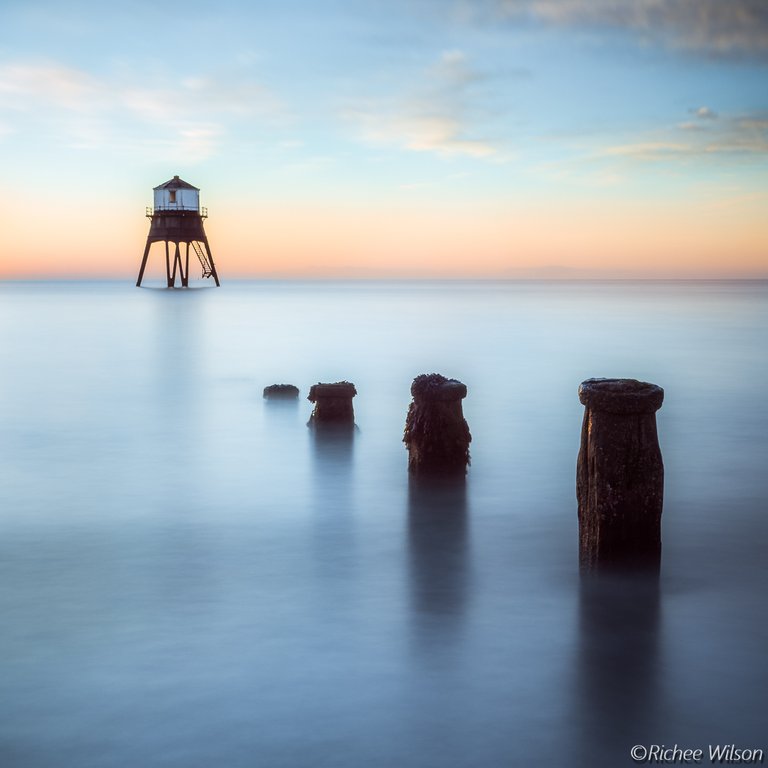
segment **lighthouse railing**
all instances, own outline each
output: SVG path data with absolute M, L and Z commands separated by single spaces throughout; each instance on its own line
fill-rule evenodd
M 154 212 L 167 211 L 185 213 L 197 213 L 204 218 L 207 217 L 207 208 L 203 208 L 183 205 L 179 204 L 161 205 L 163 204 L 154 206 Z M 151 215 L 152 208 L 147 205 L 147 215 Z

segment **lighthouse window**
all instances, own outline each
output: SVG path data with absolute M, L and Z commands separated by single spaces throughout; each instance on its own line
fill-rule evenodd
M 169 202 L 172 203 L 176 203 L 176 190 L 169 190 Z

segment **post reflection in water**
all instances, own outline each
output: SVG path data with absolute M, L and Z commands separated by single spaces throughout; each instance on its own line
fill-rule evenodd
M 623 764 L 630 761 L 630 750 L 634 744 L 652 744 L 659 738 L 658 721 L 655 704 L 659 700 L 660 672 L 659 651 L 660 597 L 658 576 L 602 574 L 582 577 L 579 592 L 578 650 L 574 702 L 574 723 L 578 725 L 579 744 L 576 753 L 582 757 L 582 764 Z
M 268 398 L 263 399 L 264 405 L 265 419 L 270 430 L 270 434 L 279 433 L 283 430 L 288 428 L 292 429 L 298 426 L 300 411 L 298 398 Z
M 426 644 L 431 653 L 454 638 L 464 619 L 469 587 L 468 520 L 466 478 L 435 478 L 410 476 L 409 480 L 408 501 L 408 543 L 412 625 L 415 640 Z
M 351 571 L 356 563 L 355 550 L 354 503 L 353 473 L 354 441 L 357 429 L 354 425 L 314 424 L 308 428 L 312 454 L 314 480 L 313 485 L 313 546 L 318 574 L 322 579 L 330 578 L 346 584 L 354 575 Z

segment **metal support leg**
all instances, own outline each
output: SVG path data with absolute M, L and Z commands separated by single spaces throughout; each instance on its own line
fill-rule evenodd
M 170 288 L 174 287 L 174 282 L 171 273 L 170 261 L 169 252 L 169 244 L 167 240 L 165 242 L 166 273 L 167 275 L 167 287 Z
M 211 266 L 211 272 L 213 277 L 215 281 L 216 286 L 219 288 L 220 284 L 211 251 L 206 236 L 206 239 L 203 241 L 205 246 L 209 262 Z
M 189 252 L 190 244 L 188 241 L 186 244 L 185 267 L 182 273 L 182 287 L 188 287 L 189 283 Z
M 140 287 L 142 281 L 146 266 L 151 245 L 150 241 L 148 238 L 146 245 L 142 260 L 142 261 L 136 284 L 136 287 Z
M 175 245 L 175 250 L 173 262 L 172 276 L 172 280 L 174 287 L 177 273 L 177 268 L 179 273 L 182 287 L 185 287 L 185 278 L 182 263 L 179 244 L 178 241 Z

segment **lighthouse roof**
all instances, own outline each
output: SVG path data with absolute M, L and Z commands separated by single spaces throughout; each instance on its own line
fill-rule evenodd
M 167 189 L 190 189 L 199 191 L 199 189 L 179 178 L 176 174 L 172 179 L 154 188 L 154 190 Z

